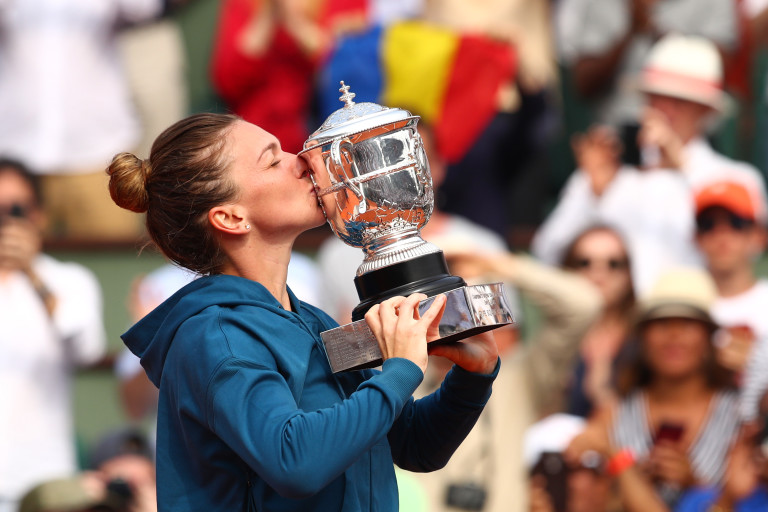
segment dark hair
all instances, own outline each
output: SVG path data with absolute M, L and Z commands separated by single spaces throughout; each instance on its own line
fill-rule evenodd
M 626 397 L 635 390 L 645 388 L 652 382 L 654 375 L 653 369 L 648 365 L 644 349 L 643 336 L 643 329 L 654 320 L 650 320 L 637 326 L 634 335 L 621 351 L 619 357 L 616 382 L 616 387 L 620 396 Z M 713 389 L 731 389 L 735 387 L 735 376 L 734 372 L 721 365 L 717 359 L 715 347 L 711 340 L 706 344 L 709 352 L 704 371 L 707 376 L 709 386 Z M 702 324 L 708 326 L 710 336 L 714 333 L 716 326 L 702 322 Z
M 130 153 L 122 153 L 115 156 L 106 171 L 110 175 L 109 192 L 118 206 L 136 212 L 146 212 L 146 226 L 152 240 L 169 259 L 183 267 L 201 274 L 218 273 L 224 263 L 224 256 L 207 219 L 207 214 L 212 207 L 234 200 L 238 192 L 235 185 L 225 176 L 229 161 L 225 150 L 227 134 L 239 117 L 228 114 L 202 113 L 193 115 L 175 123 L 158 136 L 153 144 L 149 159 L 143 160 Z
M 594 233 L 601 232 L 607 232 L 613 234 L 616 238 L 620 240 L 626 256 L 627 266 L 627 272 L 631 273 L 631 262 L 625 241 L 621 234 L 614 228 L 607 225 L 600 224 L 589 227 L 578 234 L 566 248 L 561 264 L 562 269 L 574 270 L 578 269 L 577 260 L 576 248 L 581 241 L 588 236 Z M 630 279 L 630 286 L 625 297 L 621 299 L 620 310 L 621 314 L 628 319 L 634 317 L 636 300 L 634 288 Z
M 0 156 L 0 174 L 7 173 L 14 173 L 27 183 L 33 193 L 35 205 L 39 207 L 42 203 L 42 197 L 40 181 L 39 177 L 30 170 L 30 168 L 20 161 L 10 158 Z

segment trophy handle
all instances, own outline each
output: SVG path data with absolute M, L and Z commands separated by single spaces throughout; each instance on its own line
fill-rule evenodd
M 337 139 L 332 142 L 330 153 L 331 159 L 334 165 L 343 170 L 344 166 L 342 160 L 342 144 L 349 147 L 353 145 L 347 140 Z M 359 202 L 357 206 L 357 214 L 364 214 L 367 210 L 367 202 L 364 195 L 359 188 L 348 179 L 347 179 L 342 182 L 346 187 L 350 189 L 357 198 Z M 359 175 L 356 164 L 353 158 L 350 158 L 349 160 L 356 178 Z

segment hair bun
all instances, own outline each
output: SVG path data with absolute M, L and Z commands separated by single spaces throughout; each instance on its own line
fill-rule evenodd
M 106 171 L 110 177 L 109 186 L 110 194 L 114 202 L 121 207 L 139 213 L 146 212 L 148 207 L 148 194 L 146 188 L 146 182 L 151 170 L 151 165 L 148 160 L 143 160 L 131 153 L 118 153 L 113 159 Z

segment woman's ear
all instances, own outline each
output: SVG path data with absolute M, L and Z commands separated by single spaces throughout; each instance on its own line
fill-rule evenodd
M 235 235 L 244 234 L 250 230 L 250 226 L 245 219 L 243 209 L 235 205 L 222 205 L 211 208 L 208 213 L 208 220 L 211 226 L 222 233 Z

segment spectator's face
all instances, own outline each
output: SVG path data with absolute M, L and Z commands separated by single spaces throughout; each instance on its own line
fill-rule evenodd
M 624 301 L 631 291 L 631 279 L 628 262 L 628 257 L 622 242 L 616 234 L 608 230 L 598 230 L 587 234 L 578 241 L 573 251 L 576 271 L 588 279 L 599 289 L 608 307 L 614 307 Z
M 672 97 L 653 94 L 648 95 L 648 103 L 650 107 L 663 113 L 667 119 L 672 130 L 686 143 L 690 138 L 700 135 L 704 128 L 704 124 L 706 120 L 712 113 L 712 109 L 706 105 Z
M 39 209 L 35 200 L 34 193 L 28 183 L 20 176 L 16 172 L 0 169 L 0 219 L 9 216 L 21 216 L 34 220 L 40 215 Z
M 106 480 L 121 479 L 126 481 L 134 488 L 138 488 L 155 485 L 155 470 L 154 463 L 150 460 L 143 456 L 127 454 L 112 458 L 100 466 L 99 470 L 106 478 Z
M 709 327 L 700 321 L 684 318 L 666 318 L 648 321 L 642 332 L 643 340 L 644 356 L 648 365 L 656 376 L 667 378 L 677 378 L 688 377 L 704 370 L 708 360 L 712 357 L 712 350 Z
M 765 243 L 763 230 L 750 220 L 742 218 L 723 208 L 710 208 L 702 212 L 697 218 L 697 243 L 707 262 L 708 266 L 713 273 L 729 272 L 752 265 L 753 261 L 762 251 Z
M 599 474 L 589 469 L 577 469 L 570 472 L 568 476 L 568 512 L 601 512 L 606 510 L 609 504 L 610 492 L 610 480 L 607 476 Z

